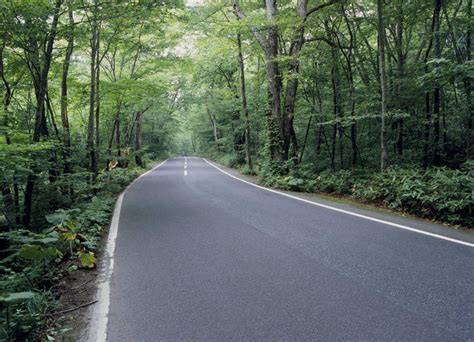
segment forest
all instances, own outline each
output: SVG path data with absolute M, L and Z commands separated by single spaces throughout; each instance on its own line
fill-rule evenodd
M 292 191 L 314 192 L 382 207 L 463 228 L 474 227 L 474 144 L 472 84 L 474 73 L 472 57 L 472 0 L 322 0 L 208 1 L 0 0 L 0 78 L 1 106 L 0 179 L 0 340 L 56 340 L 68 329 L 60 321 L 62 309 L 58 303 L 60 280 L 81 268 L 94 269 L 117 195 L 135 178 L 157 162 L 173 156 L 201 156 L 257 177 L 262 185 Z

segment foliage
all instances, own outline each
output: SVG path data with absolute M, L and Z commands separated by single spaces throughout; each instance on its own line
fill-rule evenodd
M 356 183 L 351 193 L 357 198 L 383 203 L 391 209 L 395 209 L 425 217 L 456 224 L 461 224 L 467 227 L 474 227 L 474 178 L 470 171 L 453 170 L 444 167 L 440 168 L 432 168 L 425 170 L 415 168 L 409 169 L 391 168 L 384 173 L 371 175 L 367 180 Z
M 237 19 L 236 7 L 207 4 L 193 9 L 189 16 L 195 30 L 195 48 L 189 56 L 182 93 L 184 114 L 180 153 L 202 155 L 248 174 L 258 174 L 263 184 L 287 190 L 330 193 L 379 204 L 398 210 L 455 224 L 472 225 L 472 194 L 474 188 L 467 164 L 472 159 L 474 151 L 472 83 L 473 69 L 471 40 L 466 40 L 471 16 L 469 1 L 443 2 L 439 28 L 432 26 L 435 14 L 433 3 L 417 3 L 397 0 L 382 3 L 382 17 L 385 25 L 387 90 L 385 96 L 385 147 L 388 153 L 388 169 L 380 173 L 381 139 L 381 95 L 378 17 L 376 2 L 354 2 L 336 1 L 306 17 L 302 26 L 294 2 L 282 1 L 267 3 L 278 8 L 271 23 L 265 6 L 237 1 L 241 11 Z M 247 164 L 244 153 L 246 143 L 243 138 L 246 121 L 242 107 L 241 69 L 237 58 L 239 50 L 237 41 L 239 34 L 244 58 L 243 74 L 247 93 L 250 129 L 250 148 L 254 168 Z M 262 40 L 267 38 L 271 27 L 277 27 L 278 52 L 269 57 L 256 32 L 264 32 Z M 296 51 L 298 30 L 304 30 L 305 40 L 301 51 L 292 56 L 292 51 Z M 269 63 L 280 73 L 268 75 Z M 271 89 L 271 83 L 277 83 L 281 76 L 280 89 Z M 284 132 L 293 130 L 295 135 L 285 138 Z M 272 106 L 274 98 L 281 99 L 279 106 Z M 290 122 L 284 120 L 285 115 L 291 118 Z M 291 88 L 296 80 L 297 88 Z
M 100 235 L 105 231 L 116 195 L 140 173 L 148 160 L 164 159 L 172 155 L 203 155 L 252 175 L 258 174 L 263 184 L 293 191 L 329 192 L 448 222 L 472 226 L 473 186 L 472 174 L 474 149 L 472 84 L 473 73 L 470 0 L 443 3 L 439 25 L 433 25 L 436 13 L 432 2 L 384 1 L 381 12 L 373 1 L 326 1 L 321 7 L 309 1 L 306 18 L 294 1 L 247 2 L 235 0 L 242 8 L 225 3 L 206 2 L 187 8 L 182 0 L 150 1 L 2 1 L 0 15 L 0 121 L 0 271 L 2 315 L 8 315 L 8 325 L 2 324 L 2 338 L 22 340 L 41 338 L 35 333 L 54 308 L 54 292 L 49 290 L 60 277 L 59 266 L 69 262 L 68 272 L 77 267 L 94 268 Z M 387 91 L 382 101 L 380 71 L 386 63 Z M 389 168 L 380 172 L 382 144 L 388 152 Z M 262 42 L 273 34 L 278 47 L 272 52 Z M 378 42 L 386 43 L 385 63 L 381 63 Z M 377 30 L 380 12 L 386 30 Z
M 95 191 L 95 195 L 87 200 L 77 203 L 75 207 L 68 209 L 59 209 L 47 216 L 47 221 L 53 226 L 37 233 L 24 229 L 18 229 L 0 234 L 0 240 L 7 241 L 9 247 L 3 253 L 0 263 L 0 305 L 2 320 L 0 332 L 0 339 L 20 340 L 41 339 L 38 334 L 51 318 L 56 306 L 54 295 L 49 289 L 61 278 L 64 272 L 73 272 L 77 267 L 92 268 L 96 267 L 96 259 L 95 254 L 99 246 L 98 243 L 108 224 L 115 200 L 115 196 L 138 175 L 143 172 L 142 168 L 116 170 L 102 174 L 97 179 L 96 184 L 91 186 Z
M 309 192 L 320 192 L 347 196 L 370 203 L 380 204 L 392 209 L 453 224 L 458 224 L 468 227 L 474 226 L 474 179 L 471 168 L 472 162 L 468 162 L 461 170 L 452 170 L 445 167 L 423 169 L 414 167 L 410 168 L 392 167 L 381 173 L 376 173 L 365 170 L 343 170 L 335 172 L 326 171 L 310 176 L 306 174 L 306 178 L 300 178 L 295 175 L 266 177 L 262 179 L 262 184 L 286 190 Z

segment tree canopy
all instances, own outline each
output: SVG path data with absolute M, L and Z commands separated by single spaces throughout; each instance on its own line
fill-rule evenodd
M 116 194 L 135 176 L 156 161 L 179 155 L 193 155 L 211 158 L 246 173 L 258 175 L 264 184 L 290 190 L 328 192 L 352 197 L 447 222 L 467 226 L 473 225 L 474 183 L 472 175 L 474 144 L 472 85 L 474 66 L 472 59 L 472 0 L 391 0 L 266 0 L 262 2 L 153 0 L 130 1 L 76 0 L 0 0 L 0 92 L 2 96 L 0 158 L 1 183 L 0 242 L 2 262 L 2 293 L 23 293 L 29 289 L 19 270 L 26 266 L 43 270 L 32 281 L 44 284 L 45 259 L 62 259 L 66 255 L 83 258 L 86 265 L 96 262 L 88 258 L 97 246 L 82 243 L 101 235 L 89 229 L 105 225 Z M 28 322 L 29 330 L 13 324 L 2 331 L 10 338 L 25 339 L 41 324 Z M 67 252 L 58 246 L 73 235 L 82 234 L 85 238 Z M 54 250 L 48 250 L 45 236 L 54 239 Z M 25 251 L 24 240 L 33 248 Z M 91 220 L 91 212 L 101 216 Z

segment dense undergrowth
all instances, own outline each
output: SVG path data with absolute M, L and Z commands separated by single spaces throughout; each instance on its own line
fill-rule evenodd
M 54 336 L 64 333 L 52 323 L 57 318 L 59 309 L 55 287 L 63 277 L 80 268 L 94 268 L 96 263 L 96 255 L 101 237 L 107 228 L 117 195 L 135 178 L 145 170 L 141 168 L 132 168 L 126 169 L 118 168 L 98 175 L 93 183 L 89 182 L 90 174 L 85 173 L 77 178 L 74 196 L 76 200 L 68 209 L 59 209 L 46 216 L 49 228 L 36 232 L 24 229 L 1 233 L 0 238 L 8 248 L 2 252 L 0 264 L 0 341 L 10 341 L 54 340 Z
M 262 172 L 261 184 L 291 191 L 315 192 L 326 193 L 350 197 L 363 202 L 377 204 L 395 210 L 452 224 L 456 224 L 466 227 L 474 227 L 474 184 L 473 161 L 465 163 L 461 169 L 455 170 L 444 167 L 433 167 L 426 169 L 415 167 L 410 168 L 402 167 L 392 167 L 383 172 L 376 172 L 364 169 L 332 171 L 324 171 L 318 174 L 309 171 L 310 165 L 303 168 L 291 168 L 290 172 L 283 176 L 270 172 Z

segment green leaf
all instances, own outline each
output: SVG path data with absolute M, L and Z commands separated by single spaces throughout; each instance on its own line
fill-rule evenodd
M 29 260 L 40 260 L 44 258 L 44 252 L 41 246 L 35 245 L 23 245 L 19 251 L 18 254 L 21 258 Z
M 17 293 L 12 293 L 5 295 L 1 295 L 0 298 L 0 302 L 2 302 L 8 305 L 16 304 L 33 298 L 37 295 L 36 294 L 32 292 L 15 292 Z
M 47 237 L 45 238 L 36 240 L 34 241 L 39 242 L 44 244 L 48 244 L 53 243 L 58 241 L 58 239 L 56 238 L 51 237 Z
M 53 247 L 44 248 L 38 245 L 23 245 L 18 252 L 18 256 L 24 259 L 29 260 L 36 261 L 40 261 L 50 257 L 57 257 L 63 255 L 57 248 Z
M 87 268 L 94 268 L 96 263 L 96 257 L 95 257 L 93 252 L 83 253 L 85 252 L 79 252 L 79 259 L 81 263 L 82 267 Z

